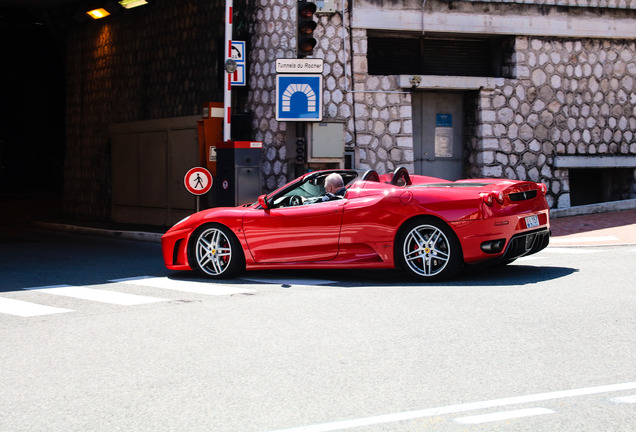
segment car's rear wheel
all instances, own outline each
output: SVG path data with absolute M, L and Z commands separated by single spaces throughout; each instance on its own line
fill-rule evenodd
M 188 258 L 192 268 L 209 277 L 216 278 L 227 278 L 237 274 L 243 270 L 245 265 L 245 259 L 242 249 L 238 240 L 232 232 L 225 226 L 218 224 L 208 224 L 197 229 L 193 234 L 189 243 Z
M 435 280 L 448 279 L 458 272 L 462 263 L 462 256 L 461 247 L 454 232 L 443 222 L 427 218 L 414 221 L 408 224 L 403 231 L 396 246 L 399 261 L 402 267 L 415 277 L 427 280 Z

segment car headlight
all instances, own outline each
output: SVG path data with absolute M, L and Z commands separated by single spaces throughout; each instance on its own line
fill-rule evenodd
M 178 222 L 174 225 L 172 226 L 175 227 L 189 219 L 192 216 L 188 216 L 184 218 Z

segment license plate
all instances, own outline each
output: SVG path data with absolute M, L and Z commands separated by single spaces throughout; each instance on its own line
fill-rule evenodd
M 538 215 L 534 215 L 525 218 L 526 227 L 529 228 L 537 227 L 540 225 Z

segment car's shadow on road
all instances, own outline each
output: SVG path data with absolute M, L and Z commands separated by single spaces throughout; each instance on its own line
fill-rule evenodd
M 204 281 L 215 284 L 247 284 L 262 283 L 274 285 L 278 285 L 282 288 L 289 288 L 300 285 L 307 286 L 313 286 L 317 285 L 347 288 L 368 287 L 390 287 L 401 286 L 405 287 L 432 286 L 512 286 L 534 284 L 566 277 L 578 271 L 574 268 L 547 266 L 534 266 L 519 264 L 512 264 L 507 266 L 472 268 L 465 268 L 454 278 L 449 280 L 433 282 L 416 280 L 405 272 L 395 270 L 357 269 L 311 270 L 262 270 L 245 272 L 233 279 L 225 280 L 206 279 L 193 272 L 182 272 L 174 274 L 169 278 L 177 280 Z

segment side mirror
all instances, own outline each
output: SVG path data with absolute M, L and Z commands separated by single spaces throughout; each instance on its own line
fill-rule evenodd
M 270 208 L 265 194 L 258 196 L 258 204 L 264 209 L 268 209 Z

